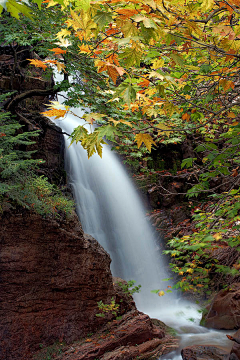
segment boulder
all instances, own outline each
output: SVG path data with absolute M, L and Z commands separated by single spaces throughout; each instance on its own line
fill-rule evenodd
M 118 312 L 118 316 L 121 315 L 125 314 L 127 312 L 132 310 L 136 310 L 136 305 L 131 294 L 124 290 L 127 288 L 127 281 L 126 281 L 119 277 L 113 277 L 113 282 L 115 294 L 115 301 L 119 306 Z M 124 287 L 125 284 L 125 289 Z
M 230 352 L 230 355 L 229 360 L 240 360 L 240 329 L 232 336 L 228 336 L 229 339 L 234 341 L 233 347 L 232 348 Z
M 181 354 L 183 360 L 228 360 L 229 358 L 229 353 L 219 347 L 210 345 L 193 345 L 182 349 Z
M 142 313 L 136 310 L 132 310 L 126 314 L 119 320 L 115 320 L 103 327 L 99 332 L 79 343 L 72 344 L 70 348 L 57 357 L 58 360 L 93 360 L 97 359 L 106 360 L 130 360 L 135 358 L 142 359 L 158 358 L 160 356 L 174 350 L 178 347 L 178 343 L 176 339 L 170 336 L 165 334 L 163 330 L 154 325 L 148 315 Z
M 231 329 L 238 329 L 240 326 L 240 283 L 234 283 L 226 289 L 222 290 L 216 295 L 208 309 L 207 313 L 203 316 L 202 323 L 205 326 L 209 328 L 222 329 L 230 330 Z

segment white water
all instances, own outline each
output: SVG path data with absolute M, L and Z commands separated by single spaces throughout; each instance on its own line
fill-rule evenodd
M 102 159 L 96 154 L 88 160 L 86 152 L 79 144 L 74 144 L 68 148 L 70 142 L 65 135 L 66 148 L 65 159 L 68 181 L 72 185 L 78 214 L 84 230 L 98 240 L 98 241 L 110 255 L 112 260 L 111 268 L 114 276 L 119 276 L 126 280 L 135 280 L 137 285 L 141 283 L 142 287 L 140 294 L 136 294 L 135 299 L 138 309 L 148 314 L 152 317 L 160 319 L 177 331 L 181 337 L 181 348 L 193 344 L 214 344 L 227 347 L 231 343 L 222 332 L 208 330 L 198 325 L 201 316 L 196 305 L 182 300 L 174 293 L 165 295 L 161 298 L 150 292 L 154 289 L 165 290 L 169 283 L 161 281 L 169 276 L 166 261 L 161 254 L 161 247 L 156 241 L 154 233 L 145 216 L 144 209 L 131 181 L 119 161 L 111 150 L 109 145 L 104 146 Z M 81 124 L 81 120 L 69 114 L 66 119 L 55 121 L 64 131 L 70 134 L 74 128 Z M 161 360 L 169 359 L 174 360 L 181 360 L 179 352 L 161 358 Z M 84 113 L 79 109 L 73 109 L 80 118 Z

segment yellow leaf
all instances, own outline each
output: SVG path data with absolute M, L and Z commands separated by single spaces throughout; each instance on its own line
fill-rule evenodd
M 59 72 L 64 71 L 65 73 L 65 65 L 63 63 L 57 62 L 56 63 L 58 71 Z
M 160 135 L 164 134 L 168 136 L 169 137 L 171 133 L 172 133 L 174 132 L 169 129 L 172 129 L 164 124 L 159 124 L 156 126 L 159 130 L 160 128 L 160 131 L 158 131 L 158 135 Z
M 72 34 L 71 33 L 69 30 L 65 29 L 60 29 L 62 30 L 57 33 L 57 38 L 61 38 L 60 39 L 65 37 Z
M 164 66 L 164 62 L 165 63 L 163 59 L 157 59 L 153 60 L 153 62 L 151 68 L 154 69 L 160 68 L 160 67 Z
M 159 73 L 155 71 L 151 71 L 153 72 L 150 72 L 149 77 L 150 78 L 154 77 L 160 79 L 160 80 L 164 80 L 164 76 Z
M 50 104 L 44 104 L 50 109 L 66 110 L 68 111 L 69 110 L 69 106 L 64 105 L 60 103 L 57 101 L 50 101 Z
M 91 52 L 91 50 L 89 46 L 89 45 L 82 44 L 81 46 L 78 46 L 80 51 L 80 53 L 87 53 Z
M 215 1 L 213 0 L 203 0 L 202 3 L 201 8 L 202 6 L 203 10 L 208 10 L 213 8 L 215 4 Z
M 48 3 L 48 4 L 47 8 L 52 6 L 56 6 L 54 5 L 58 4 L 58 2 L 53 0 L 50 0 Z
M 221 239 L 222 239 L 222 237 L 220 233 L 217 233 L 212 236 L 215 238 L 216 242 L 217 241 Z
M 148 134 L 138 133 L 140 134 L 136 134 L 135 139 L 137 143 L 138 149 L 142 144 L 143 143 L 144 143 L 147 149 L 151 152 L 151 149 L 152 145 L 156 145 L 156 144 L 150 135 Z
M 230 112 L 226 115 L 231 118 L 235 118 L 237 116 L 232 112 Z
M 115 120 L 112 118 L 111 118 L 107 120 L 114 123 L 114 126 L 116 126 L 120 124 L 121 123 L 125 124 L 131 127 L 133 126 L 130 122 L 123 120 L 118 120 L 120 121 Z
M 164 291 L 159 291 L 158 293 L 158 297 L 159 295 L 160 297 L 165 295 Z

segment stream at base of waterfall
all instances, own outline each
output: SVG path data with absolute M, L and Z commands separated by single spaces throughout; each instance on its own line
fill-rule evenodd
M 211 330 L 199 326 L 201 314 L 197 305 L 182 299 L 177 293 L 169 293 L 160 297 L 150 291 L 158 288 L 164 291 L 171 283 L 162 280 L 170 277 L 167 262 L 162 253 L 163 245 L 156 236 L 146 217 L 143 206 L 135 188 L 121 163 L 108 145 L 104 145 L 102 160 L 96 153 L 89 160 L 85 150 L 78 144 L 74 144 L 69 147 L 70 141 L 65 134 L 65 165 L 68 177 L 68 182 L 72 188 L 75 200 L 77 212 L 84 231 L 94 237 L 110 255 L 112 260 L 111 268 L 113 275 L 127 280 L 136 280 L 136 285 L 141 284 L 141 293 L 133 295 L 139 310 L 144 312 L 153 318 L 157 318 L 175 329 L 180 338 L 180 347 L 183 348 L 190 345 L 210 344 L 228 348 L 232 347 L 232 342 L 227 339 L 224 332 Z M 65 132 L 71 134 L 74 128 L 85 123 L 81 118 L 84 112 L 77 108 L 72 110 L 78 117 L 68 114 L 64 120 L 57 120 L 53 121 Z M 161 360 L 181 360 L 180 351 L 163 356 Z M 60 94 L 59 102 L 63 101 Z

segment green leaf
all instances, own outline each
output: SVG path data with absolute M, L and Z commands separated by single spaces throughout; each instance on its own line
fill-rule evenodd
M 77 8 L 76 6 L 75 10 L 79 9 L 83 9 L 84 11 L 88 11 L 90 8 L 90 0 L 82 0 L 77 2 Z M 59 3 L 59 0 L 58 1 Z
M 176 64 L 182 67 L 184 66 L 184 62 L 181 56 L 177 54 L 173 53 L 175 54 L 171 54 L 170 57 L 174 60 Z
M 74 141 L 75 142 L 78 143 L 76 142 L 82 141 L 83 137 L 84 139 L 88 133 L 88 132 L 83 126 L 79 125 L 80 126 L 76 127 L 70 137 L 71 138 L 72 138 L 70 145 L 72 145 Z
M 185 168 L 184 167 L 188 168 L 192 167 L 194 159 L 195 160 L 197 160 L 197 158 L 186 158 L 188 159 L 184 159 L 181 164 L 181 168 Z
M 104 26 L 112 21 L 112 14 L 109 12 L 101 11 L 97 11 L 97 12 L 94 18 L 95 21 L 98 25 L 101 31 L 104 27 Z
M 43 0 L 33 0 L 33 2 L 37 4 L 39 9 L 40 11 L 41 9 L 41 5 Z
M 109 125 L 105 126 L 102 126 L 96 129 L 95 131 L 97 132 L 98 136 L 98 140 L 100 140 L 105 136 L 108 140 L 113 141 L 114 141 L 114 135 L 121 135 L 121 133 L 117 130 L 115 126 Z
M 134 43 L 131 48 L 126 48 L 120 55 L 119 53 L 119 58 L 124 60 L 126 67 L 129 68 L 132 66 L 140 66 L 140 62 L 142 57 L 142 50 L 139 44 L 138 43 Z
M 130 107 L 131 102 L 134 102 L 136 98 L 136 90 L 134 86 L 127 81 L 123 81 L 118 87 L 114 96 L 112 100 L 118 97 L 118 96 L 122 96 L 125 101 L 128 105 Z
M 7 10 L 11 15 L 12 16 L 18 19 L 19 19 L 19 14 L 21 13 L 26 16 L 26 17 L 31 18 L 31 12 L 30 8 L 23 3 L 21 3 L 21 4 L 14 0 L 9 0 L 7 1 L 2 1 L 0 4 L 0 8 L 3 8 Z
M 142 22 L 145 27 L 146 28 L 150 28 L 157 29 L 157 25 L 156 24 L 152 19 L 140 14 L 138 14 L 133 17 L 134 19 L 134 21 L 138 22 Z

